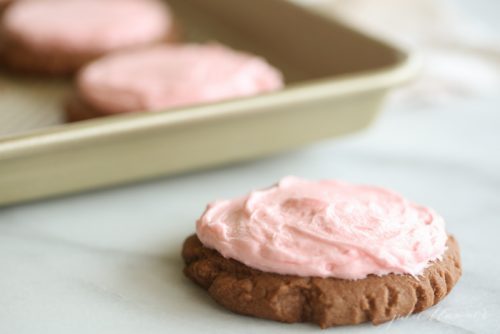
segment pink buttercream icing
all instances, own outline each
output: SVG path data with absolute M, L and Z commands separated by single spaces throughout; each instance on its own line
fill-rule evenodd
M 21 40 L 33 49 L 50 51 L 54 49 L 78 53 L 102 53 L 122 48 L 146 44 L 157 41 L 164 38 L 171 28 L 172 21 L 168 8 L 156 0 L 23 0 L 14 2 L 8 9 L 3 18 L 4 29 L 10 34 Z
M 211 203 L 197 222 L 197 235 L 205 246 L 215 249 L 226 257 L 235 259 L 251 267 L 268 272 L 303 276 L 334 277 L 345 279 L 361 279 L 371 274 L 382 276 L 390 273 L 420 275 L 430 262 L 441 258 L 446 249 L 447 236 L 442 218 L 431 209 L 413 203 L 393 192 L 373 186 L 355 185 L 333 180 L 310 181 L 288 176 L 271 188 L 252 192 L 247 196 L 231 200 L 222 200 Z
M 184 45 L 166 45 L 118 53 L 107 56 L 91 64 L 80 73 L 77 82 L 80 94 L 88 104 L 108 113 L 117 113 L 137 111 L 155 110 L 217 101 L 230 98 L 249 96 L 282 88 L 283 81 L 280 73 L 261 58 L 246 53 L 238 52 L 217 44 L 200 45 L 196 44 L 186 44 Z

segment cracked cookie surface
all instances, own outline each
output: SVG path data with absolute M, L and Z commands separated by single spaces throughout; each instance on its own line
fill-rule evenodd
M 371 275 L 364 279 L 352 280 L 274 274 L 253 269 L 235 260 L 226 258 L 215 250 L 204 247 L 195 234 L 185 240 L 182 255 L 186 264 L 184 272 L 187 277 L 208 291 L 212 298 L 226 308 L 236 313 L 289 323 L 300 322 L 313 322 L 324 328 L 335 326 L 357 324 L 370 321 L 375 325 L 425 310 L 441 301 L 451 290 L 461 276 L 461 266 L 458 243 L 451 235 L 447 242 L 447 249 L 441 260 L 432 262 L 419 277 L 391 274 L 383 276 Z

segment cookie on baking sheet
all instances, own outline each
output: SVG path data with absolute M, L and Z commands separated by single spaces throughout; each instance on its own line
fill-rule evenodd
M 48 74 L 53 75 L 73 73 L 84 64 L 102 55 L 116 50 L 175 40 L 177 33 L 172 15 L 167 7 L 160 0 L 16 0 L 6 9 L 2 16 L 0 35 L 0 55 L 2 62 L 7 68 L 34 74 Z
M 76 81 L 76 94 L 66 106 L 67 119 L 71 121 L 133 112 L 154 111 L 165 109 L 220 101 L 233 98 L 249 96 L 273 91 L 283 87 L 283 79 L 281 73 L 261 58 L 247 53 L 239 52 L 218 44 L 190 44 L 160 45 L 110 54 L 90 63 L 79 72 Z
M 425 310 L 441 301 L 452 289 L 461 276 L 461 264 L 458 244 L 454 238 L 446 234 L 443 219 L 431 209 L 415 204 L 392 192 L 378 187 L 360 186 L 332 180 L 310 181 L 288 176 L 275 186 L 232 200 L 222 200 L 211 203 L 197 222 L 197 234 L 186 239 L 182 252 L 185 263 L 184 274 L 202 287 L 221 305 L 237 313 L 289 323 L 300 322 L 313 322 L 324 328 L 333 326 L 357 324 L 368 321 L 378 324 Z

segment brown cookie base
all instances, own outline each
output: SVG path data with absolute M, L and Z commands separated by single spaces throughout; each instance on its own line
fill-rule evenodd
M 66 103 L 64 107 L 66 116 L 66 122 L 76 122 L 91 119 L 110 116 L 114 114 L 105 113 L 98 110 L 90 106 L 85 103 L 79 98 L 76 96 L 72 96 Z
M 15 36 L 10 35 L 3 27 L 0 27 L 0 61 L 8 70 L 33 75 L 63 76 L 73 74 L 85 64 L 104 55 L 103 53 L 82 53 L 70 52 L 55 49 L 51 50 L 39 50 L 31 46 Z M 170 33 L 162 39 L 157 43 L 173 43 L 181 40 L 179 26 L 176 24 Z
M 371 321 L 374 325 L 422 311 L 436 304 L 448 294 L 461 276 L 461 266 L 458 243 L 450 236 L 447 243 L 448 248 L 442 260 L 432 263 L 418 279 L 410 275 L 400 275 L 372 276 L 359 280 L 349 280 L 330 278 L 303 277 L 268 273 L 253 269 L 233 259 L 226 259 L 216 251 L 203 246 L 195 234 L 185 241 L 182 253 L 186 265 L 184 272 L 187 277 L 208 291 L 214 300 L 231 311 L 242 314 L 289 323 L 302 322 L 313 322 L 324 328 L 335 326 L 356 324 Z
M 0 16 L 3 13 L 6 8 L 10 5 L 13 0 L 0 0 Z

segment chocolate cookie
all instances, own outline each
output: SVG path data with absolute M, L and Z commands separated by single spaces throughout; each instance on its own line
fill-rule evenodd
M 106 116 L 101 113 L 93 108 L 89 106 L 76 96 L 73 96 L 67 100 L 64 106 L 66 117 L 66 122 L 76 122 L 91 119 L 98 118 Z
M 3 13 L 3 12 L 12 1 L 13 0 L 0 0 L 0 14 Z
M 303 277 L 268 273 L 253 269 L 235 260 L 226 258 L 215 250 L 204 247 L 195 234 L 185 241 L 182 253 L 186 266 L 184 270 L 185 275 L 209 292 L 213 299 L 226 308 L 237 313 L 289 323 L 300 322 L 309 322 L 316 323 L 322 328 L 343 325 L 357 324 L 370 321 L 375 325 L 425 310 L 441 301 L 451 290 L 461 275 L 461 266 L 458 243 L 451 235 L 447 240 L 447 249 L 442 260 L 433 262 L 420 277 L 390 274 L 383 276 L 371 275 L 364 279 L 350 280 L 330 278 Z

